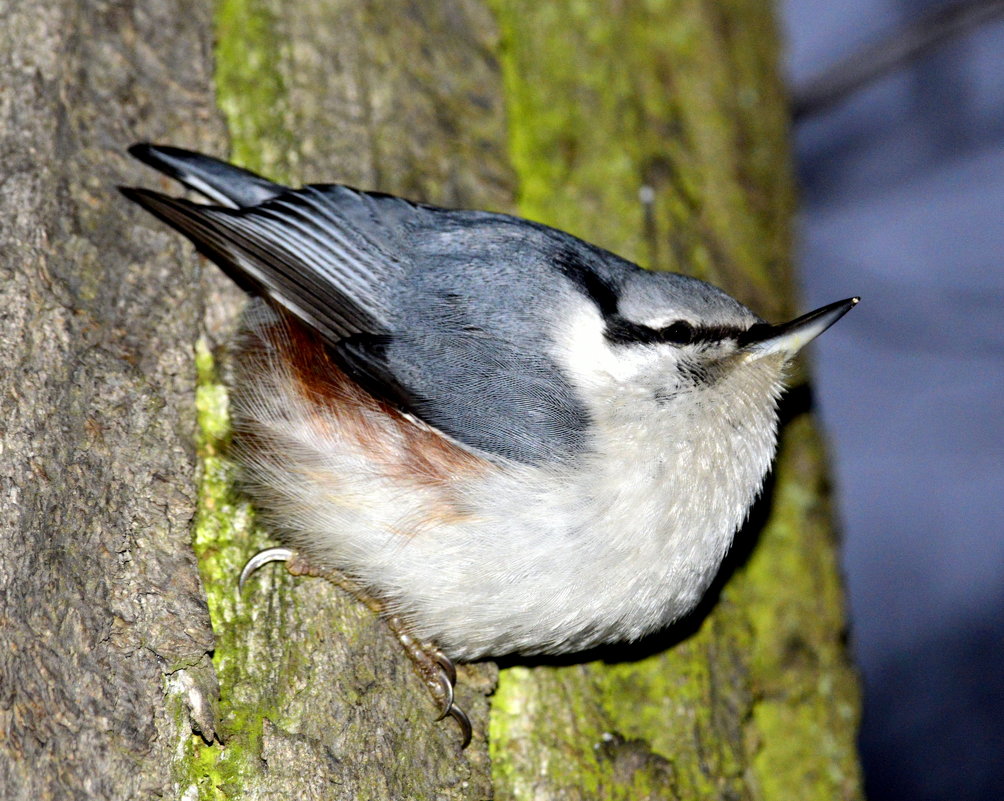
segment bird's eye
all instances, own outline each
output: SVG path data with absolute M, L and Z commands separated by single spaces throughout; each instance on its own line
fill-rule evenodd
M 690 343 L 694 340 L 695 332 L 693 326 L 684 321 L 677 321 L 659 330 L 661 340 L 668 343 L 684 345 Z

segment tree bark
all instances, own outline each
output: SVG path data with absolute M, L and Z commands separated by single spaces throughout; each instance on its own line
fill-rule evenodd
M 199 328 L 199 306 L 191 301 L 195 265 L 174 238 L 125 215 L 113 186 L 132 172 L 121 149 L 135 128 L 170 132 L 203 147 L 220 147 L 220 129 L 207 87 L 213 78 L 206 31 L 211 19 L 202 3 L 154 0 L 135 7 L 51 1 L 0 5 L 3 86 L 0 90 L 0 271 L 0 340 L 3 356 L 0 378 L 0 792 L 4 798 L 148 798 L 171 787 L 172 750 L 193 727 L 165 703 L 165 685 L 184 686 L 195 723 L 211 738 L 213 728 L 209 702 L 218 695 L 211 658 L 213 637 L 189 537 L 195 500 L 193 437 L 194 366 L 190 349 Z
M 657 639 L 559 664 L 464 665 L 457 696 L 474 720 L 475 741 L 461 754 L 453 722 L 434 723 L 430 700 L 396 643 L 369 612 L 324 582 L 264 569 L 237 600 L 233 584 L 242 562 L 268 539 L 234 486 L 226 451 L 225 345 L 242 298 L 212 267 L 113 193 L 114 184 L 159 181 L 123 156 L 129 142 L 148 139 L 225 154 L 223 111 L 235 160 L 280 181 L 340 181 L 447 205 L 512 210 L 561 227 L 653 267 L 696 274 L 724 286 L 767 318 L 782 319 L 796 308 L 790 262 L 792 196 L 784 99 L 776 69 L 776 40 L 769 8 L 748 0 L 686 0 L 674 3 L 364 0 L 221 0 L 214 11 L 205 0 L 41 1 L 0 6 L 3 52 L 0 337 L 8 361 L 0 373 L 0 795 L 6 798 L 582 798 L 854 799 L 860 795 L 854 748 L 858 691 L 844 651 L 842 599 L 821 446 L 802 389 L 790 395 L 778 469 L 700 614 Z

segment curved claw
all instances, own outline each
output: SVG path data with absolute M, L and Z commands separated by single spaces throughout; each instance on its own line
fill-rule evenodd
M 450 658 L 436 648 L 433 659 L 445 672 L 451 684 L 455 685 L 457 680 L 457 673 L 454 664 Z
M 260 551 L 252 556 L 246 563 L 241 572 L 238 582 L 238 596 L 243 592 L 243 588 L 247 580 L 253 573 L 266 564 L 273 562 L 285 562 L 290 560 L 294 556 L 294 552 L 290 549 L 282 547 L 274 547 Z
M 431 643 L 424 643 L 416 641 L 399 618 L 393 615 L 385 619 L 419 669 L 420 674 L 424 676 L 434 696 L 440 703 L 440 713 L 436 720 L 442 720 L 448 716 L 454 718 L 460 728 L 462 737 L 461 750 L 466 749 L 472 739 L 473 729 L 469 718 L 463 710 L 454 703 L 454 686 L 457 680 L 457 674 L 453 661 Z M 313 573 L 310 565 L 302 563 L 294 550 L 283 547 L 271 547 L 258 552 L 248 559 L 240 573 L 237 590 L 239 598 L 247 581 L 253 573 L 263 566 L 272 562 L 294 562 L 287 567 L 296 574 L 325 575 L 352 592 L 357 592 L 364 601 L 378 613 L 383 614 L 383 606 L 377 601 L 369 598 L 350 583 L 343 583 L 326 573 Z
M 444 670 L 435 674 L 436 679 L 442 692 L 441 711 L 436 720 L 441 720 L 451 713 L 453 707 L 454 695 L 454 686 L 447 672 Z
M 472 737 L 472 725 L 466 713 L 459 707 L 451 703 L 448 714 L 456 720 L 461 730 L 462 736 L 461 750 L 464 750 L 470 744 Z

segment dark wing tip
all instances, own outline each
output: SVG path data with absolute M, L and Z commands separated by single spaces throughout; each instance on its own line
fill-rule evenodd
M 178 147 L 147 142 L 137 142 L 127 148 L 128 153 L 139 160 L 152 166 L 159 168 L 169 163 L 169 160 L 205 160 L 220 161 L 213 157 L 194 151 Z
M 230 164 L 220 159 L 182 148 L 143 142 L 130 145 L 127 151 L 138 160 L 174 179 L 217 204 L 230 208 L 256 206 L 283 193 L 286 188 L 242 167 Z
M 140 197 L 150 191 L 137 187 L 118 185 L 116 188 L 122 195 L 131 200 L 138 203 L 141 203 Z
M 138 142 L 131 145 L 126 149 L 128 153 L 139 160 L 149 164 L 152 157 L 152 152 L 158 147 L 148 142 Z
M 191 226 L 184 223 L 188 220 L 196 218 L 201 206 L 183 198 L 177 198 L 155 191 L 140 187 L 118 186 L 118 191 L 129 200 L 136 203 L 154 216 L 192 239 Z
M 227 240 L 207 217 L 206 212 L 211 211 L 217 214 L 229 214 L 229 209 L 204 206 L 182 198 L 177 198 L 144 188 L 119 186 L 118 190 L 123 196 L 139 205 L 155 217 L 186 236 L 199 252 L 216 263 L 237 285 L 250 294 L 262 294 L 264 290 L 260 280 L 248 272 L 239 262 L 227 244 Z
M 179 163 L 192 158 L 201 158 L 200 154 L 179 148 L 153 144 L 146 141 L 134 144 L 127 148 L 127 152 L 138 160 L 180 181 L 184 175 L 183 171 L 178 167 Z
M 189 205 L 183 199 L 171 197 L 155 191 L 140 187 L 118 186 L 118 191 L 129 200 L 136 203 L 158 218 L 173 225 L 172 218 L 166 214 L 168 209 L 182 205 Z

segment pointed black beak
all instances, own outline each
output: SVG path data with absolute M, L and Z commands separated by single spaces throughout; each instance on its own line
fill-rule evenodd
M 776 353 L 783 353 L 789 358 L 835 323 L 860 301 L 858 296 L 824 306 L 789 322 L 775 325 L 765 324 L 754 325 L 739 338 L 739 344 L 751 360 Z

